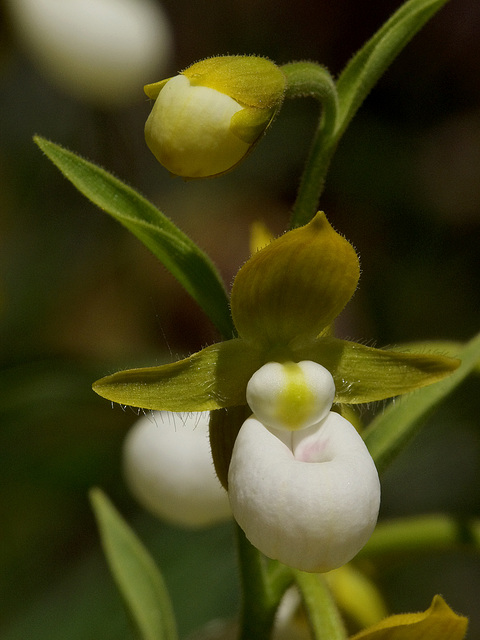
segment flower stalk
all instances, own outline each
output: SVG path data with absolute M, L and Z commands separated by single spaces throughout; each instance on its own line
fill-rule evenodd
M 308 157 L 303 171 L 299 188 L 292 210 L 290 225 L 291 229 L 301 226 L 309 222 L 316 212 L 319 200 L 324 188 L 326 177 L 338 140 L 335 134 L 338 112 L 338 96 L 334 80 L 326 68 L 318 64 L 307 62 L 292 62 L 281 67 L 287 79 L 286 98 L 312 97 L 320 102 L 321 112 Z
M 240 625 L 241 631 L 239 640 L 264 640 L 270 637 L 274 622 L 276 612 L 282 597 L 293 580 L 292 570 L 277 562 L 271 562 L 267 566 L 267 561 L 260 551 L 249 542 L 241 528 L 236 524 L 236 536 L 240 570 L 240 578 L 243 596 Z

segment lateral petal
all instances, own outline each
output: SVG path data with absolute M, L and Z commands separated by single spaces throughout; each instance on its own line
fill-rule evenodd
M 298 359 L 308 358 L 319 363 L 329 370 L 334 379 L 336 389 L 335 402 L 351 404 L 366 403 L 381 400 L 403 394 L 439 381 L 454 371 L 461 364 L 458 359 L 437 355 L 413 353 L 404 353 L 394 350 L 387 350 L 364 346 L 358 343 L 326 337 L 317 339 L 315 344 L 307 348 L 298 350 L 295 354 Z
M 204 411 L 245 404 L 245 391 L 248 380 L 261 364 L 255 352 L 247 349 L 245 343 L 238 338 L 212 345 L 180 361 L 156 367 L 141 368 L 122 371 L 102 378 L 93 385 L 94 391 L 105 398 L 118 403 L 146 409 L 176 411 Z

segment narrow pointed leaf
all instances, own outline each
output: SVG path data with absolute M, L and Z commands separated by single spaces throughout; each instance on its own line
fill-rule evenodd
M 468 376 L 477 367 L 480 360 L 480 333 L 466 345 L 458 354 L 461 364 L 451 375 L 437 384 L 420 390 L 401 399 L 388 407 L 369 425 L 364 434 L 366 443 L 379 471 L 383 470 L 389 463 L 415 435 L 432 410 Z
M 239 271 L 233 285 L 231 297 L 232 316 L 239 335 L 252 343 L 263 344 L 266 349 L 282 346 L 286 348 L 313 340 L 342 310 L 355 291 L 359 276 L 359 261 L 354 249 L 348 241 L 333 230 L 323 213 L 319 213 L 308 225 L 288 232 L 251 257 Z
M 338 128 L 341 135 L 370 91 L 393 61 L 413 37 L 436 12 L 445 4 L 448 0 L 410 0 L 405 2 L 349 62 L 338 79 L 337 88 L 339 101 Z
M 400 395 L 436 382 L 453 372 L 459 365 L 459 360 L 438 355 L 407 353 L 373 348 L 356 343 L 333 338 L 319 338 L 315 346 L 304 352 L 297 352 L 297 359 L 302 358 L 314 360 L 326 367 L 334 378 L 336 389 L 335 401 L 340 403 L 355 404 L 372 402 Z
M 103 547 L 113 576 L 122 596 L 138 637 L 142 640 L 176 640 L 177 636 L 174 616 L 168 593 L 162 577 L 150 555 L 104 493 L 98 489 L 93 489 L 90 494 L 91 503 L 94 510 L 100 532 Z
M 452 611 L 440 595 L 436 595 L 429 609 L 424 612 L 403 614 L 391 616 L 371 627 L 351 637 L 349 640 L 464 640 L 468 624 L 467 618 L 458 615 Z
M 186 411 L 204 411 L 245 404 L 245 391 L 248 380 L 261 363 L 255 352 L 246 349 L 245 344 L 239 338 L 210 346 L 183 360 L 156 367 L 133 369 L 119 372 L 101 379 L 93 385 L 94 391 L 103 397 L 117 403 L 153 410 Z
M 40 137 L 35 137 L 35 142 L 64 175 L 78 190 L 95 204 L 131 231 L 143 244 L 147 246 L 197 302 L 224 336 L 230 338 L 234 333 L 228 305 L 228 299 L 224 286 L 216 269 L 206 254 L 199 249 L 193 241 L 176 227 L 174 223 L 142 196 L 109 173 L 96 165 L 57 145 Z

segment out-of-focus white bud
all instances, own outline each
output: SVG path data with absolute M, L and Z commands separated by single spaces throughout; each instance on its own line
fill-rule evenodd
M 303 429 L 319 422 L 327 415 L 331 408 L 335 394 L 335 387 L 332 375 L 326 368 L 312 361 L 303 361 L 298 363 L 290 362 L 270 362 L 264 365 L 254 373 L 247 385 L 246 395 L 247 401 L 256 418 L 265 425 L 277 429 L 284 429 L 292 431 Z
M 308 622 L 302 606 L 302 602 L 300 594 L 296 586 L 291 586 L 285 593 L 276 612 L 273 634 L 273 640 L 312 640 L 312 636 Z
M 14 27 L 27 52 L 41 71 L 60 88 L 80 100 L 104 107 L 120 106 L 140 97 L 139 88 L 153 75 L 161 72 L 170 57 L 172 42 L 171 29 L 167 18 L 158 2 L 151 0 L 6 0 Z
M 222 174 L 236 166 L 247 154 L 268 127 L 283 101 L 285 86 L 285 78 L 282 71 L 272 62 L 264 58 L 252 56 L 220 56 L 200 61 L 187 68 L 180 75 L 145 86 L 145 93 L 156 101 L 145 125 L 145 138 L 148 146 L 159 162 L 173 174 L 188 178 L 203 178 Z
M 221 486 L 214 472 L 208 437 L 209 413 L 179 414 L 168 412 L 156 412 L 138 420 L 127 435 L 124 445 L 123 463 L 125 479 L 132 493 L 142 506 L 158 517 L 177 525 L 188 527 L 204 527 L 231 518 L 231 513 L 226 492 Z
M 361 437 L 352 425 L 337 413 L 331 412 L 322 422 L 301 431 L 291 432 L 269 430 L 254 417 L 247 419 L 240 429 L 234 448 L 229 471 L 229 496 L 234 517 L 252 544 L 270 558 L 277 559 L 289 566 L 309 572 L 325 572 L 341 566 L 351 560 L 366 543 L 375 527 L 380 503 L 380 485 L 375 465 Z

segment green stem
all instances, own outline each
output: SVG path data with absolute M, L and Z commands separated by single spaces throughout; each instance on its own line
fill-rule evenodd
M 297 198 L 292 213 L 290 229 L 306 224 L 316 213 L 319 199 L 323 191 L 327 172 L 333 155 L 340 139 L 369 92 L 374 86 L 392 62 L 412 38 L 433 15 L 445 4 L 448 0 L 407 0 L 358 52 L 349 62 L 335 83 L 327 70 L 319 65 L 308 62 L 299 62 L 288 64 L 282 67 L 287 79 L 286 98 L 312 96 L 319 100 L 322 106 L 322 112 L 302 178 Z
M 337 607 L 330 591 L 323 576 L 319 574 L 312 574 L 299 571 L 294 572 L 296 583 L 300 589 L 310 624 L 314 640 L 346 640 L 347 636 L 345 628 Z
M 247 539 L 238 524 L 236 528 L 237 536 L 237 545 L 239 557 L 241 583 L 243 598 L 241 618 L 241 625 L 240 640 L 267 640 L 271 635 L 277 608 L 285 591 L 292 581 L 292 574 L 288 568 L 276 562 L 272 562 L 268 566 L 266 559 Z
M 287 78 L 286 98 L 312 97 L 318 100 L 322 104 L 323 110 L 322 118 L 325 122 L 325 127 L 329 130 L 334 130 L 338 108 L 338 101 L 335 83 L 331 75 L 326 68 L 317 63 L 309 62 L 293 62 L 283 65 L 281 68 Z
M 321 103 L 322 109 L 318 126 L 313 139 L 302 177 L 297 197 L 292 210 L 290 228 L 301 226 L 309 222 L 317 212 L 318 202 L 324 188 L 326 176 L 331 160 L 337 145 L 337 138 L 334 134 L 336 126 L 338 107 L 338 101 L 335 83 L 329 72 L 323 67 L 317 64 L 309 62 L 296 62 L 287 64 L 282 67 L 287 79 L 286 98 L 313 97 Z

